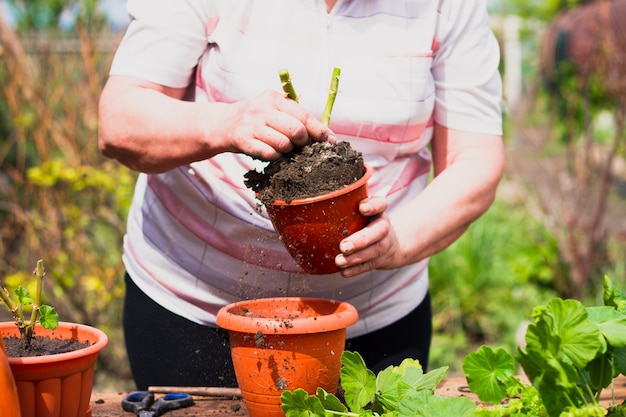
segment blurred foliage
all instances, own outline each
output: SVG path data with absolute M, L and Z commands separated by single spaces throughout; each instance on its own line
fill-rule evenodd
M 98 8 L 98 0 L 6 0 L 8 6 L 16 18 L 17 24 L 17 30 L 20 32 L 35 31 L 55 31 L 61 26 L 63 14 L 67 16 L 66 26 L 81 26 L 90 27 L 103 26 L 105 22 L 105 18 Z M 67 25 L 68 22 L 73 24 Z
M 565 10 L 571 9 L 582 4 L 590 2 L 588 0 L 499 0 L 495 11 L 503 15 L 514 14 L 518 15 L 523 18 L 540 20 L 546 22 L 551 20 L 559 13 Z
M 560 260 L 556 241 L 545 228 L 528 214 L 522 201 L 523 195 L 500 195 L 488 212 L 471 225 L 467 232 L 447 249 L 431 258 L 430 267 L 430 280 L 434 317 L 434 334 L 430 367 L 451 366 L 451 372 L 459 371 L 462 359 L 480 344 L 500 345 L 510 349 L 515 346 L 515 336 L 520 326 L 529 317 L 533 307 L 546 301 L 556 294 L 552 283 L 567 271 Z M 514 185 L 506 182 L 500 188 L 509 189 Z
M 132 198 L 136 174 L 117 163 L 102 156 L 97 148 L 97 109 L 100 92 L 107 76 L 112 54 L 122 34 L 108 32 L 97 13 L 88 11 L 96 2 L 82 1 L 64 5 L 76 7 L 74 26 L 60 31 L 55 25 L 46 29 L 26 16 L 19 32 L 15 31 L 0 17 L 0 274 L 10 290 L 31 281 L 29 274 L 37 259 L 43 259 L 46 266 L 44 297 L 58 310 L 62 321 L 80 322 L 100 328 L 109 336 L 110 344 L 101 354 L 98 361 L 99 376 L 111 374 L 119 381 L 129 380 L 130 371 L 125 359 L 121 320 L 124 285 L 121 253 L 126 217 Z M 47 2 L 21 2 L 33 16 L 36 8 Z

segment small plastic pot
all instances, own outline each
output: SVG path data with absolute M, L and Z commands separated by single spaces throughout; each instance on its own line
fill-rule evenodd
M 34 331 L 37 336 L 89 342 L 90 346 L 79 350 L 51 355 L 30 357 L 8 358 L 8 363 L 11 369 L 18 392 L 22 417 L 91 417 L 90 401 L 96 362 L 99 353 L 108 343 L 108 338 L 105 333 L 95 328 L 81 324 L 60 322 L 55 330 L 45 329 L 37 324 Z M 1 322 L 0 332 L 4 337 L 19 336 L 19 330 L 13 322 Z
M 242 301 L 225 306 L 217 314 L 217 325 L 228 330 L 234 369 L 244 402 L 251 417 L 284 417 L 280 398 L 282 391 L 301 388 L 313 395 L 319 386 L 334 394 L 338 388 L 341 366 L 341 356 L 345 348 L 346 328 L 358 321 L 358 313 L 353 306 L 345 302 L 316 298 L 280 297 Z
M 290 201 L 277 200 L 266 204 L 268 214 L 283 243 L 298 265 L 311 274 L 328 274 L 340 271 L 335 264 L 335 257 L 340 253 L 339 244 L 344 238 L 361 229 L 369 222 L 368 218 L 361 215 L 358 208 L 359 202 L 368 196 L 367 189 L 367 182 L 374 171 L 366 164 L 366 172 L 359 180 L 339 190 L 318 196 Z

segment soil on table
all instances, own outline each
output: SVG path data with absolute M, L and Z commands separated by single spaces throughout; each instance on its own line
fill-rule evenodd
M 80 343 L 79 341 L 56 338 L 51 338 L 35 336 L 31 339 L 31 344 L 29 348 L 23 350 L 21 338 L 17 336 L 4 337 L 4 341 L 6 348 L 8 358 L 43 356 L 64 353 L 83 349 L 91 345 L 89 342 Z
M 269 163 L 262 172 L 252 170 L 245 174 L 245 183 L 247 187 L 258 193 L 258 197 L 264 204 L 277 200 L 291 201 L 297 199 L 313 197 L 337 190 L 355 182 L 365 174 L 365 168 L 363 158 L 361 153 L 353 149 L 348 142 L 342 141 L 337 143 L 321 142 L 315 142 L 302 148 L 298 148 L 276 160 Z

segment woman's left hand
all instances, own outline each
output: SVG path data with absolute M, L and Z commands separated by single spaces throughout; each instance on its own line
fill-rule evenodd
M 344 277 L 351 277 L 375 269 L 389 269 L 395 267 L 395 260 L 399 257 L 400 245 L 394 229 L 386 212 L 387 206 L 387 201 L 384 197 L 374 196 L 362 200 L 359 205 L 359 210 L 361 214 L 370 218 L 370 222 L 361 230 L 342 240 L 340 244 L 341 253 L 335 257 L 335 261 Z

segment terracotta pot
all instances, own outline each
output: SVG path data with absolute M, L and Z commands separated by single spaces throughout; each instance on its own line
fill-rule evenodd
M 0 405 L 2 405 L 3 417 L 21 417 L 18 394 L 14 379 L 7 358 L 3 339 L 0 334 Z
M 339 244 L 345 237 L 363 228 L 368 222 L 368 218 L 361 215 L 358 210 L 359 202 L 368 196 L 367 191 L 367 183 L 373 172 L 372 168 L 366 165 L 366 172 L 359 180 L 339 190 L 319 196 L 293 200 L 289 202 L 279 200 L 266 204 L 268 214 L 276 230 L 285 246 L 297 263 L 307 272 L 313 274 L 329 274 L 339 271 L 335 264 L 335 256 L 340 253 Z
M 41 336 L 90 342 L 90 347 L 71 352 L 35 357 L 7 358 L 18 390 L 22 417 L 88 417 L 92 414 L 89 405 L 93 382 L 95 362 L 99 353 L 108 343 L 108 338 L 102 331 L 82 324 L 60 322 L 56 330 L 47 330 L 38 325 L 34 328 L 36 336 Z M 2 322 L 0 326 L 0 332 L 4 337 L 19 336 L 19 331 L 13 322 Z
M 229 331 L 231 351 L 236 377 L 246 407 L 251 417 L 277 417 L 284 416 L 281 406 L 280 396 L 282 391 L 303 388 L 312 395 L 320 387 L 333 394 L 338 388 L 341 365 L 341 356 L 344 351 L 347 327 L 357 322 L 359 315 L 353 306 L 345 302 L 314 298 L 285 297 L 243 301 L 223 307 L 217 314 L 217 324 Z

